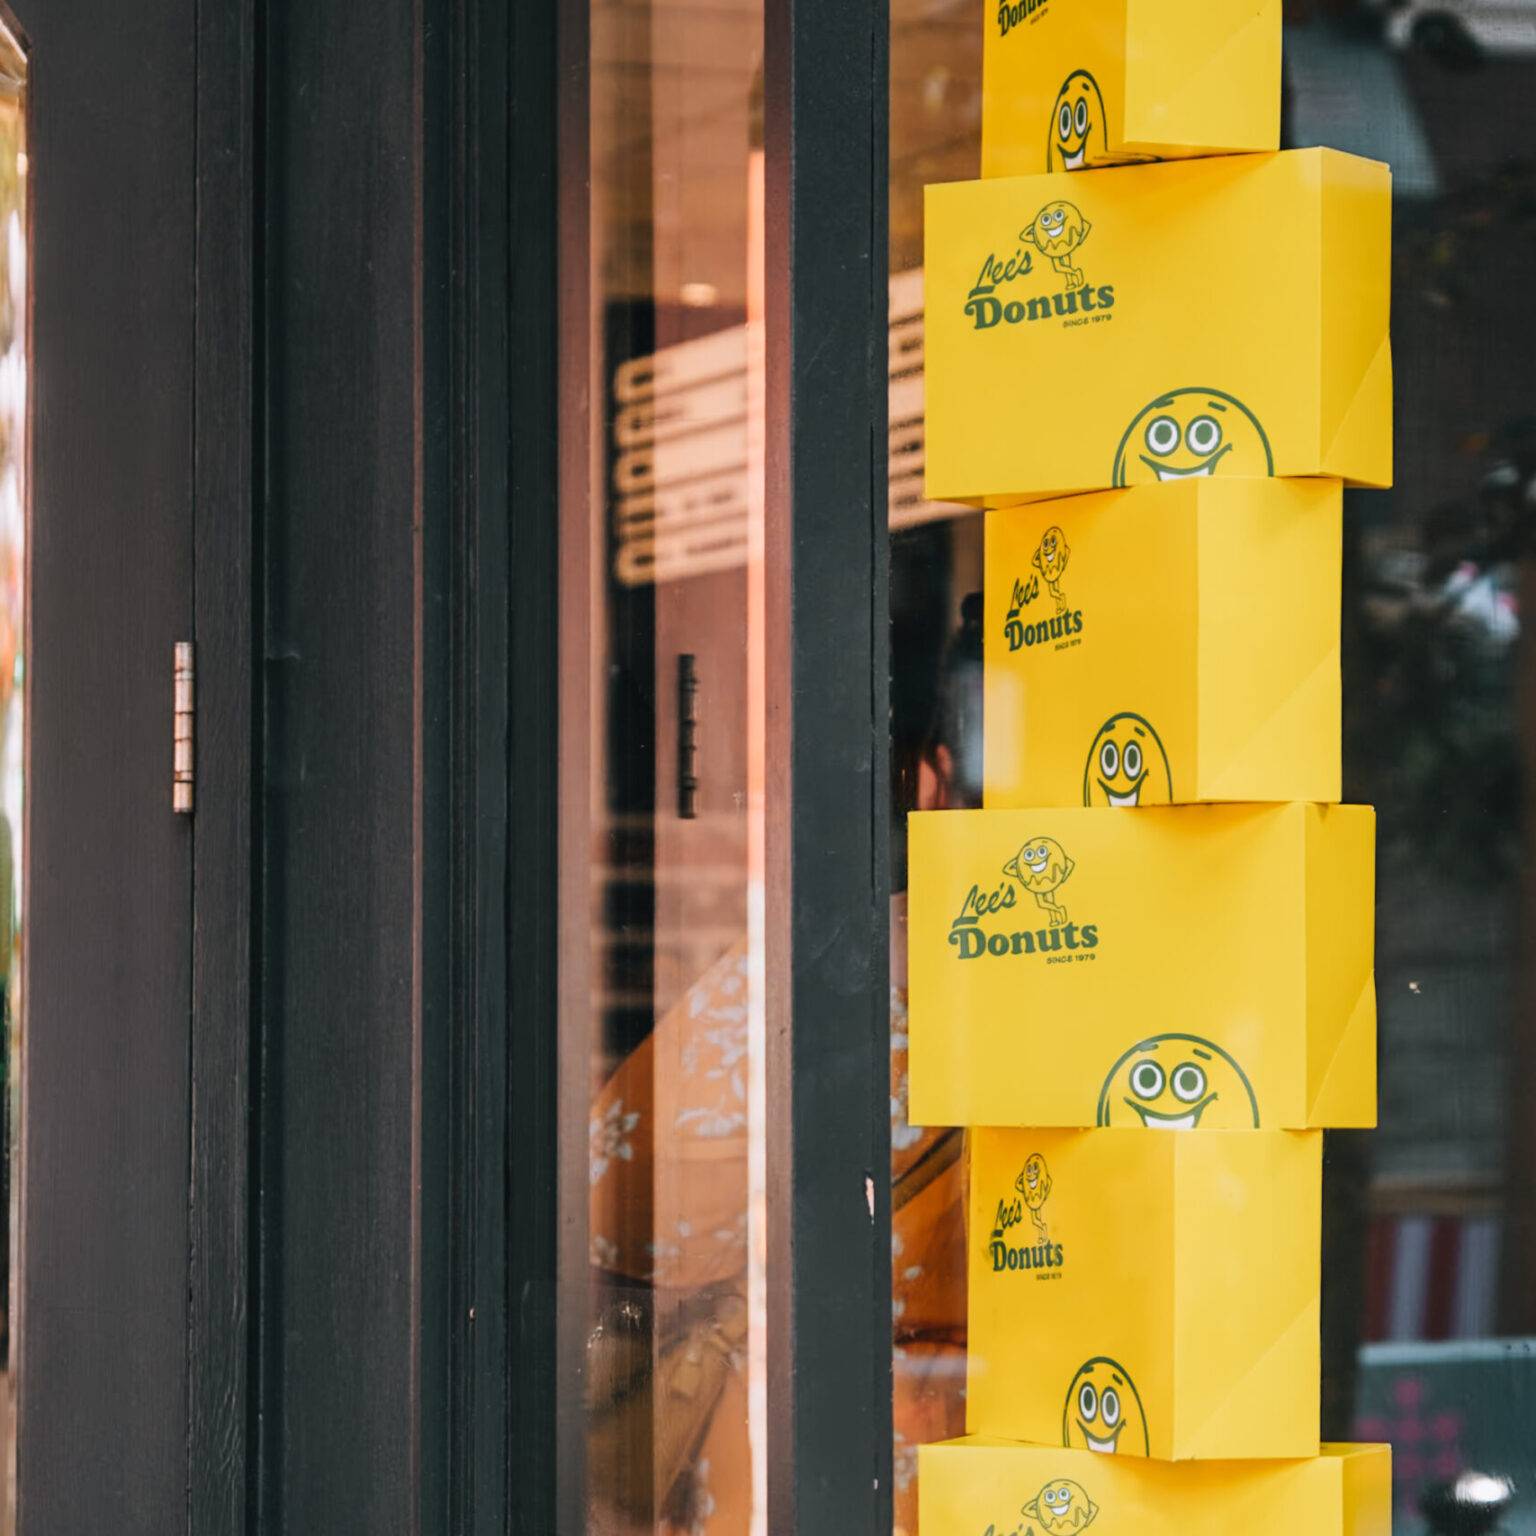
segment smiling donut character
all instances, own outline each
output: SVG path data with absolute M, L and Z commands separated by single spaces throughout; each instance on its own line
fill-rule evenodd
M 1213 1042 L 1190 1034 L 1168 1033 L 1145 1039 L 1124 1053 L 1110 1070 L 1100 1091 L 1097 1120 L 1099 1126 L 1129 1125 L 1162 1130 L 1191 1130 L 1203 1126 L 1218 1129 L 1252 1129 L 1260 1127 L 1259 1106 L 1249 1079 L 1234 1057 Z
M 1081 1485 L 1069 1479 L 1057 1479 L 1046 1485 L 1034 1499 L 1022 1507 L 1021 1513 L 1038 1522 L 1048 1536 L 1068 1536 L 1086 1529 L 1095 1519 L 1098 1509 Z
M 1085 70 L 1074 70 L 1063 83 L 1054 102 L 1048 129 L 1047 168 L 1051 172 L 1077 170 L 1090 163 L 1090 155 L 1104 156 L 1107 152 L 1107 118 L 1101 92 L 1093 75 Z
M 1171 770 L 1159 735 L 1146 718 L 1131 712 L 1122 712 L 1111 717 L 1099 729 L 1092 742 L 1085 768 L 1083 787 L 1083 805 L 1129 807 L 1172 804 Z
M 1055 928 L 1068 922 L 1067 910 L 1054 899 L 1053 894 L 1071 875 L 1076 865 L 1057 841 L 1047 837 L 1036 837 L 1027 842 L 1017 855 L 1004 866 L 1004 873 L 1013 877 L 1033 895 L 1038 906 L 1048 914 L 1050 927 Z
M 1186 387 L 1159 396 L 1137 413 L 1120 441 L 1113 468 L 1113 485 L 1120 487 L 1216 475 L 1256 478 L 1274 475 L 1273 455 L 1267 435 L 1253 412 L 1236 397 L 1223 391 Z
M 1069 1387 L 1063 1414 L 1063 1445 L 1105 1454 L 1150 1455 L 1149 1435 L 1140 1397 L 1128 1370 L 1108 1357 L 1094 1357 L 1078 1369 Z
M 1082 270 L 1073 263 L 1072 255 L 1085 242 L 1093 227 L 1074 203 L 1058 200 L 1044 205 L 1030 224 L 1021 231 L 1021 238 L 1031 243 L 1050 260 L 1054 269 L 1065 277 L 1068 292 L 1086 287 L 1086 279 Z

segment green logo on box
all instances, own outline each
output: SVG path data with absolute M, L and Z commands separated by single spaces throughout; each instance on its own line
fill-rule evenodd
M 1031 1153 L 1014 1183 L 1014 1193 L 999 1199 L 993 1228 L 986 1244 L 993 1273 L 1053 1270 L 1058 1274 L 1036 1274 L 1037 1279 L 1057 1278 L 1065 1259 L 1062 1244 L 1052 1241 L 1045 1215 L 1045 1207 L 1052 1191 L 1052 1179 L 1042 1154 Z M 1035 1230 L 1035 1241 L 1023 1245 L 1007 1241 L 1009 1233 L 1023 1223 L 1027 1214 Z
M 951 925 L 948 942 L 957 949 L 957 959 L 1045 954 L 1049 963 L 1088 958 L 1100 941 L 1097 925 L 1074 923 L 1056 894 L 1077 866 L 1057 840 L 1039 835 L 1030 839 L 1002 869 L 1009 878 L 989 892 L 973 883 Z M 1037 907 L 1047 915 L 1047 926 L 1033 931 L 988 931 L 982 927 L 983 920 L 1012 910 L 1018 903 L 1020 886 L 1033 897 Z

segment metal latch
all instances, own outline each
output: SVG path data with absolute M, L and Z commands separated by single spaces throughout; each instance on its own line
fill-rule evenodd
M 192 814 L 194 806 L 195 659 L 193 642 L 176 642 L 174 649 L 174 724 L 173 811 L 178 814 Z

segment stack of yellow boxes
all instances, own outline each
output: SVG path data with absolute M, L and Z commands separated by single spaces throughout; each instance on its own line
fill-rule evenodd
M 1321 1128 L 1375 1123 L 1374 813 L 1340 803 L 1339 630 L 1342 484 L 1390 484 L 1389 170 L 1325 148 L 1278 153 L 1281 0 L 1003 0 L 986 15 L 983 180 L 928 189 L 926 347 L 928 495 L 987 508 L 984 810 L 913 816 L 910 834 L 910 1111 L 914 1124 L 970 1126 L 968 1437 L 920 1452 L 921 1536 L 1096 1535 L 1384 1536 L 1390 1529 L 1389 1448 L 1318 1443 Z

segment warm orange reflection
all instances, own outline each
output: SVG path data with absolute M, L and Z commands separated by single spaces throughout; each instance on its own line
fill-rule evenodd
M 28 467 L 28 172 L 24 56 L 13 38 L 0 25 L 0 1072 L 0 1180 L 0 1208 L 6 1227 L 0 1255 L 0 1359 L 6 1374 L 0 1397 L 3 1437 L 4 1500 L 0 1504 L 0 1533 L 15 1530 L 15 1439 L 14 1390 L 16 1193 L 14 1150 L 19 1143 L 20 1086 L 24 1043 L 21 953 L 24 811 Z

